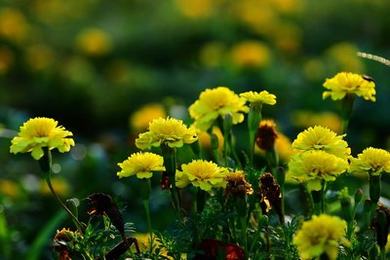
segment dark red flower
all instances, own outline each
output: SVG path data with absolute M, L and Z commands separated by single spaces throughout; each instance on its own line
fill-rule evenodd
M 232 243 L 226 243 L 218 240 L 212 239 L 204 239 L 199 245 L 197 249 L 201 251 L 195 256 L 194 260 L 212 260 L 221 259 L 232 260 L 245 260 L 245 255 L 244 250 L 237 245 Z

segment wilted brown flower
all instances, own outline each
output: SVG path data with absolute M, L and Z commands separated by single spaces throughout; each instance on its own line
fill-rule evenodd
M 245 260 L 245 253 L 243 249 L 235 244 L 231 243 L 225 243 L 221 241 L 213 239 L 204 239 L 197 248 L 203 252 L 197 254 L 194 258 L 194 260 L 212 260 L 216 259 L 235 260 Z
M 243 171 L 234 171 L 236 172 L 231 172 L 226 175 L 226 179 L 227 183 L 225 190 L 225 196 L 242 196 L 253 194 L 253 190 L 251 184 L 245 179 L 245 175 Z
M 283 222 L 284 216 L 283 218 L 282 205 L 282 196 L 279 184 L 278 185 L 276 181 L 271 173 L 264 173 L 260 178 L 260 205 L 262 209 L 263 214 L 268 214 L 269 211 L 273 208 L 276 212 L 278 215 L 281 222 Z
M 373 220 L 372 226 L 374 229 L 376 233 L 378 246 L 382 249 L 384 249 L 387 243 L 389 230 L 390 226 L 390 209 L 386 207 L 382 204 L 379 204 L 376 210 L 375 218 Z
M 57 230 L 57 232 L 53 239 L 53 246 L 55 250 L 59 253 L 59 259 L 62 260 L 71 260 L 70 252 L 69 251 L 68 243 L 72 241 L 75 235 L 75 232 L 71 231 L 72 230 L 65 228 L 60 229 L 62 230 Z
M 95 194 L 91 194 L 88 198 L 89 205 L 88 212 L 89 215 L 107 215 L 110 219 L 112 223 L 118 230 L 122 236 L 123 239 L 126 240 L 124 229 L 124 222 L 122 216 L 117 207 L 110 196 L 106 194 L 102 193 L 93 193 Z
M 259 148 L 268 151 L 274 148 L 275 142 L 278 135 L 276 129 L 276 125 L 274 121 L 272 120 L 262 120 L 259 125 L 256 135 L 256 143 Z

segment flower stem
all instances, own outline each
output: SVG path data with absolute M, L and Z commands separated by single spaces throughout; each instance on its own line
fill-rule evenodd
M 173 205 L 178 214 L 179 218 L 181 216 L 180 207 L 180 198 L 176 185 L 176 177 L 175 179 L 176 171 L 176 149 L 172 148 L 165 144 L 161 144 L 161 148 L 164 160 L 164 165 L 166 169 L 166 172 L 168 176 L 170 185 L 170 189 Z
M 248 116 L 248 124 L 249 144 L 248 151 L 249 157 L 249 161 L 250 165 L 253 165 L 254 151 L 255 147 L 255 143 L 256 133 L 259 126 L 260 120 L 261 122 L 262 116 L 261 111 L 262 107 L 261 103 L 256 104 L 256 103 L 252 104 L 251 103 L 250 110 Z
M 342 101 L 342 105 L 341 103 L 342 109 L 343 120 L 342 123 L 342 133 L 347 133 L 348 128 L 351 115 L 352 115 L 353 106 L 355 97 L 352 95 L 347 95 Z
M 50 191 L 51 191 L 52 195 L 56 198 L 59 203 L 69 215 L 72 219 L 79 231 L 82 233 L 82 226 L 78 219 L 72 212 L 65 204 L 58 195 L 54 189 L 51 182 L 52 166 L 52 159 L 51 152 L 48 148 L 45 152 L 44 156 L 39 162 L 42 170 L 45 174 L 45 179 Z

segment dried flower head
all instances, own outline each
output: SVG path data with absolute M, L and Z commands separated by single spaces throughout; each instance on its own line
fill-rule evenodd
M 61 153 L 69 151 L 71 147 L 75 145 L 74 141 L 72 138 L 73 134 L 62 126 L 58 126 L 58 122 L 51 118 L 39 117 L 30 119 L 22 125 L 17 136 L 12 139 L 11 143 L 10 152 L 15 154 L 18 153 L 26 153 L 31 152 L 32 157 L 36 160 L 39 160 L 45 154 L 42 148 L 47 147 L 49 150 L 56 149 Z
M 276 140 L 278 136 L 276 129 L 276 125 L 274 121 L 272 120 L 262 120 L 259 125 L 256 136 L 256 143 L 259 148 L 268 151 L 273 149 L 275 145 Z
M 283 219 L 282 206 L 282 195 L 280 190 L 280 186 L 279 186 L 271 173 L 264 173 L 260 178 L 260 205 L 262 209 L 263 214 L 268 214 L 268 213 L 272 208 L 276 211 L 278 215 L 281 220 Z
M 122 216 L 113 200 L 112 200 L 111 196 L 108 195 L 103 193 L 93 193 L 95 194 L 91 194 L 88 198 L 88 204 L 89 202 L 88 214 L 91 215 L 106 215 L 110 219 L 112 223 L 118 230 L 124 239 L 125 241 L 126 239 L 124 231 L 124 222 Z
M 242 197 L 246 195 L 250 195 L 253 194 L 253 190 L 251 184 L 245 179 L 245 175 L 243 171 L 234 171 L 236 172 L 231 172 L 226 175 L 226 179 L 227 183 L 225 190 L 225 196 L 229 196 L 236 197 L 234 196 Z
M 341 72 L 334 76 L 333 78 L 327 79 L 323 85 L 329 91 L 324 91 L 323 96 L 324 99 L 330 97 L 334 100 L 338 100 L 342 99 L 347 95 L 354 94 L 358 96 L 362 97 L 366 100 L 375 102 L 376 98 L 375 97 L 376 92 L 375 89 L 375 82 L 371 79 L 365 76 L 348 72 Z
M 195 120 L 194 125 L 201 130 L 205 131 L 209 129 L 212 125 L 215 120 L 220 116 L 231 115 L 233 124 L 237 124 L 243 122 L 244 118 L 244 113 L 248 112 L 248 108 L 245 104 L 245 100 L 226 87 L 220 87 L 211 89 L 207 89 L 200 94 L 199 99 L 194 102 L 189 108 L 189 112 L 191 117 Z

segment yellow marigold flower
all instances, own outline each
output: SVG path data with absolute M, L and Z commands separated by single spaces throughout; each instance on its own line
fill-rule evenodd
M 357 173 L 368 173 L 372 175 L 379 175 L 384 172 L 390 173 L 390 152 L 385 150 L 371 147 L 364 149 L 362 153 L 358 154 L 358 158 L 352 158 L 351 161 L 350 172 Z
M 21 126 L 18 135 L 12 139 L 11 143 L 10 152 L 15 154 L 20 153 L 24 153 L 31 152 L 32 157 L 36 160 L 39 160 L 44 154 L 43 147 L 48 147 L 49 151 L 55 148 L 61 153 L 70 151 L 71 146 L 75 145 L 74 141 L 72 138 L 73 134 L 69 131 L 65 130 L 64 126 L 58 126 L 58 122 L 53 119 L 49 118 L 41 117 L 38 117 L 30 119 Z
M 346 230 L 347 226 L 346 222 L 338 217 L 323 214 L 318 216 L 313 216 L 312 220 L 305 221 L 300 229 L 296 233 L 293 238 L 293 242 L 297 247 L 301 259 L 311 259 L 319 257 L 322 254 L 326 254 L 329 259 L 333 260 L 337 259 L 340 244 L 348 245 L 348 242 L 346 238 Z
M 338 135 L 334 132 L 327 128 L 320 126 L 309 127 L 309 128 L 298 134 L 297 138 L 293 141 L 292 146 L 293 149 L 298 152 L 303 152 L 313 150 L 321 150 L 339 157 L 345 159 L 350 156 L 351 150 L 348 146 L 347 142 L 343 140 L 344 135 Z
M 241 123 L 244 119 L 244 113 L 248 112 L 248 108 L 245 104 L 245 100 L 237 95 L 232 91 L 226 87 L 221 86 L 216 88 L 211 89 L 207 89 L 200 94 L 199 99 L 194 102 L 189 108 L 189 112 L 191 117 L 195 120 L 194 125 L 198 128 L 205 131 L 210 128 L 214 121 L 220 116 L 231 115 L 232 117 L 233 124 Z
M 118 163 L 118 165 L 122 170 L 116 174 L 119 178 L 132 176 L 132 175 L 136 175 L 136 177 L 140 179 L 147 178 L 152 178 L 153 172 L 158 171 L 165 171 L 165 167 L 163 165 L 163 157 L 154 153 L 146 152 L 145 153 L 137 152 L 128 157 L 126 160 L 121 163 Z
M 386 253 L 390 252 L 390 234 L 388 234 L 387 238 L 387 242 L 385 248 Z
M 187 164 L 181 165 L 182 171 L 177 171 L 176 178 L 176 187 L 182 188 L 186 186 L 190 183 L 194 186 L 199 188 L 205 191 L 210 192 L 214 188 L 225 188 L 226 184 L 226 175 L 228 172 L 227 168 L 220 167 L 216 164 L 212 162 L 203 160 L 194 160 Z
M 136 146 L 140 149 L 147 149 L 152 146 L 157 147 L 161 145 L 161 144 L 165 144 L 172 148 L 177 148 L 182 147 L 185 143 L 189 144 L 194 142 L 198 139 L 195 128 L 191 127 L 187 128 L 185 124 L 180 120 L 168 117 L 166 119 L 162 118 L 158 118 L 153 120 L 149 125 L 148 131 L 140 134 L 136 140 Z
M 94 56 L 98 56 L 106 54 L 112 49 L 112 45 L 110 37 L 106 32 L 98 28 L 89 28 L 82 31 L 77 35 L 76 40 L 76 46 L 84 53 L 88 55 Z
M 236 45 L 232 48 L 231 55 L 233 63 L 241 67 L 263 67 L 269 64 L 270 60 L 270 51 L 268 47 L 264 44 L 260 42 L 254 41 L 245 41 Z
M 183 15 L 193 19 L 200 18 L 206 18 L 212 16 L 217 9 L 219 1 L 213 0 L 176 0 L 175 2 L 179 10 Z
M 158 104 L 149 104 L 144 106 L 135 112 L 133 114 L 130 119 L 130 124 L 132 128 L 133 129 L 137 131 L 144 130 L 148 128 L 150 122 L 154 119 L 161 117 L 166 117 L 166 113 L 164 108 L 162 105 Z
M 366 100 L 376 102 L 375 94 L 376 94 L 375 88 L 375 84 L 373 80 L 361 75 L 348 72 L 341 72 L 334 76 L 333 78 L 327 79 L 323 85 L 323 86 L 330 91 L 323 91 L 323 98 L 331 97 L 334 100 L 339 100 L 344 98 L 348 94 L 354 94 L 358 96 L 362 97 Z
M 305 128 L 316 125 L 318 125 L 329 128 L 331 130 L 337 133 L 341 132 L 342 125 L 342 121 L 340 117 L 336 114 L 331 112 L 319 112 L 317 113 L 309 111 L 295 111 L 292 117 L 292 122 L 295 126 Z
M 11 8 L 4 8 L 0 10 L 0 36 L 8 39 L 14 41 L 18 42 L 23 40 L 26 38 L 29 28 L 29 27 L 24 15 L 19 10 Z
M 240 94 L 240 97 L 244 98 L 247 101 L 251 103 L 258 103 L 271 105 L 275 105 L 276 103 L 276 96 L 272 94 L 271 95 L 268 91 L 262 90 L 264 91 L 258 92 L 251 91 L 245 92 Z
M 336 177 L 342 174 L 348 169 L 348 165 L 347 161 L 336 156 L 322 151 L 309 151 L 304 153 L 293 156 L 289 162 L 287 176 L 288 174 L 288 179 L 294 179 L 300 182 L 308 183 L 310 189 L 318 190 L 320 187 L 321 180 L 328 181 L 334 181 Z

